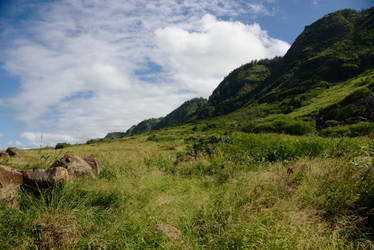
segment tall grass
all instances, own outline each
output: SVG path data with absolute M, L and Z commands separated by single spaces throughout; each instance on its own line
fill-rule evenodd
M 372 207 L 374 181 L 370 138 L 356 138 L 331 139 L 307 136 L 303 137 L 271 134 L 250 134 L 238 132 L 231 135 L 221 135 L 217 129 L 212 135 L 204 131 L 195 131 L 196 141 L 183 141 L 191 135 L 183 133 L 192 129 L 188 126 L 155 133 L 160 140 L 149 140 L 149 135 L 139 135 L 134 138 L 71 147 L 61 150 L 61 154 L 68 152 L 79 155 L 92 155 L 98 157 L 102 165 L 102 171 L 97 179 L 70 180 L 65 186 L 57 186 L 49 192 L 41 192 L 37 195 L 23 191 L 20 208 L 0 207 L 0 249 L 41 249 L 60 248 L 95 249 L 142 249 L 155 248 L 178 249 L 238 249 L 362 249 L 374 247 L 370 211 Z M 50 158 L 54 158 L 57 152 L 52 149 L 43 149 L 41 155 L 51 155 L 48 159 L 41 160 L 38 151 L 21 151 L 22 158 L 10 160 L 10 165 L 25 168 L 36 166 L 43 160 L 46 166 Z M 184 237 L 175 242 L 156 230 L 156 224 L 169 224 L 178 228 Z

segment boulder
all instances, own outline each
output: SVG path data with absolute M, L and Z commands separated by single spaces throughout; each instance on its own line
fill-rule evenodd
M 20 187 L 23 183 L 23 175 L 21 171 L 22 170 L 13 169 L 9 167 L 0 165 L 0 200 L 4 201 L 12 205 L 16 205 L 19 201 L 19 197 L 18 192 Z
M 7 152 L 9 156 L 14 157 L 20 157 L 19 152 L 18 154 L 18 149 L 16 148 L 11 148 L 13 147 L 9 148 L 5 151 Z
M 23 181 L 25 186 L 27 187 L 31 187 L 46 188 L 52 186 L 57 183 L 63 183 L 67 181 L 69 176 L 68 173 L 67 169 L 60 167 L 53 167 L 55 168 L 43 169 L 34 169 L 26 170 L 22 171 L 23 175 Z
M 90 156 L 82 158 L 90 165 L 92 169 L 95 173 L 97 175 L 101 174 L 100 173 L 101 168 L 98 159 L 92 156 Z
M 0 160 L 4 160 L 9 158 L 9 157 L 8 153 L 4 151 L 0 151 Z
M 67 154 L 62 158 L 54 163 L 51 167 L 61 167 L 67 169 L 69 176 L 80 177 L 88 176 L 93 177 L 96 175 L 98 175 L 100 171 L 100 167 L 99 163 L 97 159 L 93 157 L 87 157 L 84 159 L 78 156 Z

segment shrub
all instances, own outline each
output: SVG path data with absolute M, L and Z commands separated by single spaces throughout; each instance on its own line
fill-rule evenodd
M 203 153 L 207 153 L 210 157 L 211 156 L 216 147 L 220 144 L 230 144 L 232 143 L 232 139 L 231 137 L 222 135 L 214 134 L 213 135 L 201 137 L 198 142 L 193 145 L 193 153 L 195 157 L 199 152 Z
M 325 122 L 325 126 L 328 127 L 334 127 L 338 125 L 338 122 L 335 120 L 328 120 Z
M 147 141 L 155 141 L 155 142 L 159 141 L 159 139 L 154 133 L 152 136 L 151 134 L 148 138 L 147 136 Z
M 267 121 L 256 123 L 252 123 L 243 128 L 243 132 L 256 133 L 284 133 L 294 135 L 302 135 L 315 132 L 315 125 L 310 121 L 304 121 L 292 119 L 286 117 L 284 118 L 279 118 L 271 121 Z
M 370 95 L 371 93 L 371 92 L 368 88 L 364 87 L 355 91 L 343 99 L 342 104 L 347 104 L 355 101 Z
M 98 143 L 104 141 L 104 139 L 102 138 L 98 138 L 96 139 L 91 139 L 86 142 L 86 144 L 91 144 Z
M 345 136 L 349 137 L 364 136 L 370 135 L 374 130 L 374 123 L 372 122 L 359 122 L 359 123 L 351 125 L 342 126 L 332 127 L 327 128 L 320 131 L 320 135 L 323 136 L 328 137 L 326 136 L 333 137 L 341 137 Z
M 71 144 L 64 142 L 60 143 L 57 143 L 55 147 L 55 149 L 61 149 L 71 146 Z

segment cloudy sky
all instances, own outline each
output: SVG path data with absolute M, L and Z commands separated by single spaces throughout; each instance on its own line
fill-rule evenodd
M 26 148 L 53 145 L 57 142 L 84 142 L 90 138 L 104 137 L 107 132 L 122 131 L 146 118 L 164 116 L 188 99 L 195 97 L 208 97 L 212 91 L 227 74 L 237 67 L 254 59 L 267 58 L 284 55 L 292 43 L 305 26 L 328 13 L 343 8 L 363 9 L 373 6 L 370 0 L 187 0 L 6 0 L 0 0 L 0 148 L 11 146 Z

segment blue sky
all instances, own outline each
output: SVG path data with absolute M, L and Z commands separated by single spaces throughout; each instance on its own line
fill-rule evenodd
M 73 143 L 82 142 L 90 138 L 103 137 L 107 132 L 124 130 L 146 118 L 163 116 L 190 98 L 201 96 L 208 97 L 212 91 L 227 74 L 235 68 L 254 59 L 267 58 L 284 55 L 292 43 L 305 27 L 330 12 L 345 8 L 360 10 L 374 6 L 371 0 L 214 0 L 207 1 L 197 0 L 60 0 L 56 1 L 20 0 L 0 0 L 0 80 L 1 84 L 0 101 L 0 147 L 16 146 L 22 148 L 45 146 L 64 141 Z

